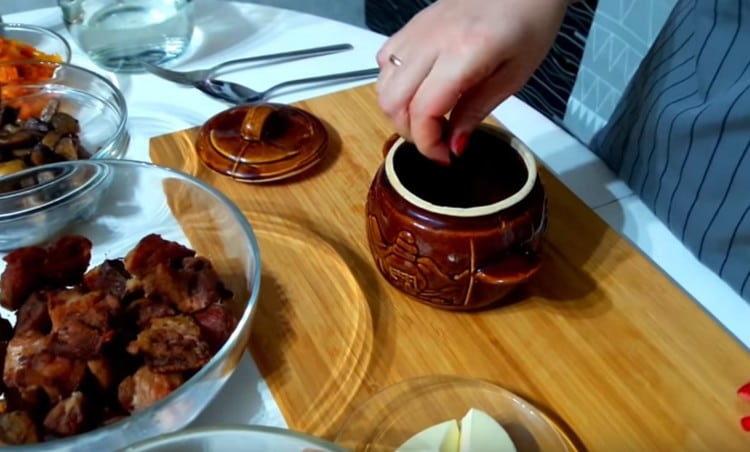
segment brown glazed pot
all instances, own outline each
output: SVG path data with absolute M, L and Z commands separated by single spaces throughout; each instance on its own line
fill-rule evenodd
M 404 140 L 395 136 L 387 141 L 384 148 L 385 161 L 378 170 L 370 188 L 366 206 L 368 239 L 372 255 L 379 270 L 389 283 L 401 291 L 431 306 L 454 310 L 471 310 L 486 307 L 498 301 L 519 284 L 528 280 L 540 267 L 538 252 L 541 237 L 547 223 L 547 204 L 545 192 L 537 176 L 536 163 L 528 148 L 507 132 L 495 127 L 483 125 L 482 129 L 493 133 L 497 140 L 506 140 L 521 158 L 513 158 L 519 171 L 527 173 L 527 177 L 521 188 L 510 196 L 492 204 L 467 208 L 445 207 L 428 202 L 409 191 L 401 182 L 394 166 L 394 156 L 404 144 Z

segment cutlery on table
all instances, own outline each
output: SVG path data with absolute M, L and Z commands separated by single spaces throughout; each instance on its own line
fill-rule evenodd
M 379 73 L 379 68 L 369 69 L 331 74 L 286 81 L 277 84 L 263 91 L 257 91 L 238 83 L 213 79 L 209 79 L 194 83 L 195 87 L 212 97 L 234 104 L 255 103 L 267 100 L 274 92 L 282 88 L 299 85 L 316 84 L 338 81 L 350 81 L 368 78 L 377 77 Z
M 160 77 L 176 83 L 190 85 L 210 78 L 218 72 L 230 66 L 265 61 L 283 60 L 295 58 L 304 58 L 336 53 L 353 49 L 352 44 L 338 44 L 327 46 L 297 50 L 249 57 L 226 61 L 207 69 L 188 71 L 177 71 L 163 68 L 144 61 L 142 63 L 144 68 L 149 72 Z

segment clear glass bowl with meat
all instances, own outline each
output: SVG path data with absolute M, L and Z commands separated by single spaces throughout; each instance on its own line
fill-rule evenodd
M 113 450 L 187 426 L 214 397 L 233 372 L 245 349 L 260 282 L 260 265 L 257 242 L 247 219 L 226 197 L 190 176 L 144 163 L 113 160 L 82 160 L 48 165 L 23 171 L 15 180 L 17 196 L 37 197 L 46 187 L 57 193 L 45 197 L 46 204 L 25 211 L 32 217 L 47 213 L 49 221 L 57 218 L 58 229 L 50 230 L 40 217 L 27 224 L 27 235 L 36 239 L 20 248 L 0 251 L 0 315 L 0 355 L 2 366 L 0 385 L 0 444 L 22 449 L 42 446 L 63 450 Z M 3 229 L 3 217 L 0 213 L 0 234 Z
M 118 88 L 105 78 L 84 68 L 64 63 L 35 61 L 0 61 L 0 178 L 24 169 L 51 163 L 84 159 L 104 159 L 121 158 L 126 151 L 129 140 L 127 128 L 127 110 L 125 100 Z

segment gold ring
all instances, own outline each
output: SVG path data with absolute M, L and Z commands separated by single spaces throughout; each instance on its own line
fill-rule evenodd
M 394 66 L 399 67 L 403 64 L 402 60 L 397 57 L 396 55 L 392 54 L 389 56 L 389 60 Z

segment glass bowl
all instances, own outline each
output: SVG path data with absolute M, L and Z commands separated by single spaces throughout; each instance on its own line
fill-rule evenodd
M 191 429 L 157 438 L 126 448 L 124 452 L 253 452 L 344 452 L 345 450 L 335 445 L 316 438 L 292 431 L 277 428 L 256 426 L 221 426 L 190 430 Z
M 40 62 L 22 63 L 0 62 L 0 66 L 11 66 L 22 67 L 26 70 L 45 71 L 50 74 L 44 81 L 34 82 L 17 81 L 0 85 L 0 97 L 10 104 L 32 112 L 38 111 L 48 102 L 53 99 L 59 100 L 59 111 L 69 114 L 78 120 L 80 128 L 79 137 L 82 145 L 93 159 L 122 157 L 126 151 L 129 140 L 127 128 L 127 109 L 125 100 L 121 92 L 109 81 L 96 73 L 80 67 L 63 63 Z M 37 116 L 36 112 L 29 115 Z
M 69 63 L 71 58 L 71 48 L 65 39 L 57 33 L 51 30 L 41 27 L 27 24 L 9 23 L 0 23 L 0 37 L 19 41 L 31 45 L 41 52 L 52 55 L 56 55 L 60 57 L 63 63 Z
M 80 435 L 30 446 L 19 446 L 17 450 L 38 450 L 40 446 L 62 450 L 116 450 L 148 438 L 184 428 L 205 408 L 232 374 L 246 347 L 250 324 L 259 290 L 260 265 L 257 241 L 250 225 L 243 215 L 225 196 L 198 180 L 180 173 L 145 163 L 115 160 L 83 160 L 46 165 L 15 173 L 0 183 L 0 222 L 0 241 L 7 244 L 7 231 L 24 229 L 33 243 L 42 243 L 62 234 L 81 234 L 93 242 L 91 265 L 97 265 L 107 258 L 123 257 L 147 234 L 155 233 L 188 246 L 209 259 L 234 296 L 228 307 L 238 316 L 238 325 L 228 340 L 204 367 L 168 396 L 150 407 L 112 424 Z M 13 313 L 0 307 L 0 315 L 14 321 Z M 27 206 L 12 213 L 5 209 L 10 205 Z M 6 263 L 0 260 L 0 273 Z M 9 251 L 0 251 L 1 259 Z
M 336 443 L 348 449 L 358 451 L 393 451 L 414 435 L 433 425 L 452 419 L 460 421 L 471 408 L 482 410 L 499 422 L 510 436 L 518 452 L 533 451 L 576 451 L 574 443 L 553 421 L 531 404 L 518 396 L 500 387 L 483 381 L 449 376 L 432 376 L 407 380 L 387 388 L 374 396 L 357 409 L 344 424 L 336 439 Z

